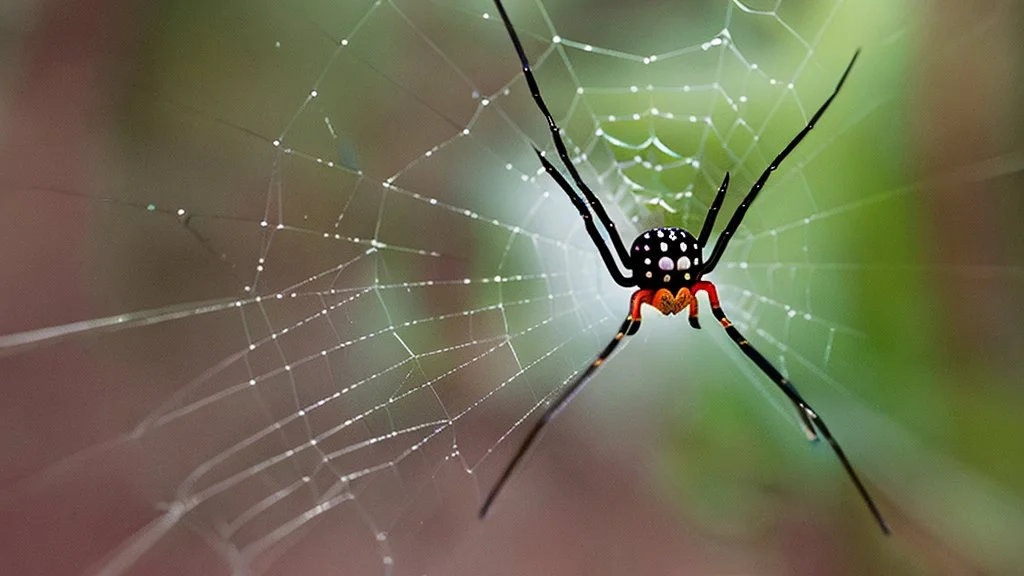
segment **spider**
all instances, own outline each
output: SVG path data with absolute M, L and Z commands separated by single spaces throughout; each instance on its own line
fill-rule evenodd
M 541 431 L 568 403 L 625 338 L 636 333 L 640 327 L 642 306 L 646 303 L 665 315 L 674 315 L 688 309 L 689 325 L 699 330 L 697 293 L 705 292 L 713 315 L 740 350 L 775 383 L 796 408 L 803 431 L 811 441 L 826 439 L 884 534 L 890 534 L 890 528 L 836 440 L 821 417 L 799 393 L 792 383 L 784 376 L 744 337 L 723 312 L 715 284 L 702 278 L 714 270 L 749 208 L 773 172 L 811 130 L 838 94 L 858 57 L 859 48 L 854 54 L 831 94 L 811 117 L 807 123 L 765 169 L 737 208 L 706 258 L 702 255 L 729 186 L 729 176 L 726 172 L 697 237 L 681 227 L 659 227 L 642 232 L 627 251 L 613 222 L 592 190 L 584 183 L 569 156 L 558 127 L 544 101 L 519 38 L 500 0 L 493 0 L 517 54 L 534 102 L 545 117 L 560 161 L 582 194 L 581 199 L 566 179 L 535 146 L 535 152 L 547 173 L 567 195 L 583 219 L 585 227 L 614 281 L 621 286 L 638 288 L 631 296 L 629 312 L 616 334 L 589 366 L 573 380 L 533 426 L 493 487 L 479 510 L 479 516 L 483 518 L 525 454 L 538 438 Z M 614 255 L 604 241 L 594 221 L 595 216 L 607 233 L 614 248 Z M 620 263 L 632 275 L 626 276 L 619 268 Z

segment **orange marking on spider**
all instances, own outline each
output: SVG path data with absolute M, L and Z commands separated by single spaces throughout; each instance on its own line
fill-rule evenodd
M 693 308 L 696 304 L 694 297 L 690 290 L 684 287 L 679 289 L 674 296 L 669 289 L 663 288 L 659 289 L 654 295 L 652 305 L 663 314 L 671 316 L 681 312 L 684 308 L 689 307 Z

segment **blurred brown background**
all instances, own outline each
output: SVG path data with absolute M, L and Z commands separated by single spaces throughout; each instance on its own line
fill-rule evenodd
M 361 421 L 360 431 L 329 437 L 340 451 L 383 433 L 445 418 L 513 374 L 520 359 L 498 352 L 447 377 L 444 372 L 517 327 L 494 325 L 553 313 L 538 305 L 400 332 L 401 346 L 439 351 L 403 365 L 396 338 L 344 343 L 405 321 L 560 293 L 558 282 L 436 289 L 391 284 L 559 269 L 523 238 L 498 262 L 508 233 L 380 192 L 380 178 L 398 172 L 398 186 L 457 206 L 556 231 L 559 218 L 574 218 L 570 205 L 508 199 L 518 180 L 501 172 L 503 160 L 530 168 L 522 142 L 484 116 L 474 141 L 450 139 L 478 108 L 470 92 L 420 41 L 436 41 L 437 54 L 474 60 L 473 81 L 494 91 L 515 77 L 511 48 L 495 25 L 469 25 L 490 3 L 314 3 L 285 7 L 259 3 L 140 3 L 94 0 L 76 3 L 18 2 L 0 8 L 0 335 L 0 382 L 0 566 L 10 574 L 134 573 L 414 574 L 1012 574 L 1024 571 L 1024 461 L 1021 451 L 1024 237 L 1021 7 L 1010 1 L 839 4 L 834 44 L 824 41 L 801 102 L 817 103 L 854 45 L 866 48 L 834 121 L 825 155 L 802 172 L 817 201 L 853 211 L 829 231 L 810 227 L 808 243 L 837 242 L 810 257 L 812 264 L 854 262 L 850 275 L 813 280 L 816 311 L 865 335 L 839 344 L 822 373 L 793 378 L 823 412 L 872 487 L 896 534 L 883 539 L 823 445 L 812 451 L 747 382 L 761 378 L 731 358 L 712 322 L 688 340 L 682 366 L 673 323 L 653 321 L 556 422 L 485 522 L 475 520 L 476 507 L 520 435 L 496 440 L 609 337 L 626 298 L 572 278 L 560 306 L 585 309 L 516 340 L 539 364 L 456 427 L 459 457 L 448 458 L 450 432 L 385 472 L 338 482 L 338 470 L 360 470 L 402 448 L 380 441 L 372 458 L 337 453 L 333 469 L 305 451 L 283 468 L 269 458 L 373 407 L 403 399 Z M 721 24 L 722 3 L 550 2 L 542 5 L 564 37 L 637 53 L 694 44 L 708 6 L 708 31 Z M 375 237 L 446 255 L 437 259 L 388 250 L 366 258 L 367 242 L 317 244 L 304 232 L 336 229 L 350 239 Z M 815 360 L 815 348 L 739 299 L 739 316 Z M 370 383 L 345 395 L 324 422 L 294 417 L 296 410 L 370 375 Z M 530 3 L 508 2 L 520 16 L 532 56 L 545 52 L 544 21 Z M 334 67 L 341 39 L 366 14 L 372 46 Z M 232 308 L 232 301 L 296 285 L 317 298 Z M 521 95 L 506 104 L 528 135 L 545 144 L 543 128 Z M 782 5 L 779 21 L 815 32 L 818 16 Z M 324 308 L 333 312 L 329 326 L 314 320 L 296 341 L 279 332 Z M 306 107 L 307 82 L 326 70 L 320 90 L 339 99 Z M 541 350 L 583 326 L 585 334 L 548 361 Z M 320 351 L 319 340 L 337 344 L 324 366 L 295 361 Z M 416 164 L 412 158 L 449 140 L 445 159 Z M 238 439 L 274 436 L 279 448 L 240 446 Z M 261 390 L 228 397 L 231 386 L 256 377 Z M 304 222 L 272 238 L 259 223 Z M 875 9 L 885 26 L 872 31 L 856 20 Z M 693 27 L 694 40 L 669 36 L 680 20 Z M 625 202 L 615 216 L 658 216 Z M 553 238 L 586 247 L 585 237 L 555 232 Z M 341 168 L 323 173 L 312 159 L 323 156 Z M 853 191 L 842 183 L 866 181 L 879 188 Z M 882 200 L 862 209 L 851 194 Z M 732 271 L 725 282 L 742 289 L 744 278 Z M 550 90 L 563 114 L 570 100 Z M 507 149 L 473 144 L 515 140 Z M 33 331 L 61 325 L 60 337 Z M 773 129 L 783 142 L 793 123 Z M 770 213 L 752 227 L 774 227 Z M 272 145 L 287 125 L 291 139 Z M 714 189 L 697 178 L 702 198 Z

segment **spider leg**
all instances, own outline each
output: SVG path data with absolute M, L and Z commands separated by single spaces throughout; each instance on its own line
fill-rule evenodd
M 591 189 L 585 184 L 570 158 L 566 147 L 560 135 L 560 130 L 541 96 L 541 92 L 532 72 L 531 66 L 515 30 L 500 0 L 495 0 L 495 4 L 520 60 L 524 75 L 530 90 L 531 95 L 536 104 L 545 117 L 555 146 L 559 157 L 575 183 L 582 193 L 590 207 L 607 231 L 617 254 L 623 266 L 628 269 L 630 260 L 629 253 L 617 231 L 616 226 L 599 200 Z M 571 196 L 575 195 L 571 188 L 563 186 L 564 191 Z
M 566 193 L 584 221 L 586 231 L 596 246 L 608 270 L 615 282 L 624 287 L 630 287 L 636 284 L 634 279 L 626 277 L 619 269 L 607 246 L 601 237 L 593 221 L 593 217 L 582 200 L 574 193 L 568 183 L 558 170 L 544 157 L 540 151 L 534 148 L 537 155 L 546 171 Z
M 652 290 L 638 290 L 633 294 L 630 313 L 626 318 L 615 335 L 598 356 L 547 408 L 531 429 L 489 493 L 479 511 L 478 515 L 481 519 L 487 514 L 494 501 L 521 460 L 538 438 L 541 431 L 574 397 L 582 387 L 613 352 L 624 338 L 637 332 L 641 321 L 639 311 L 642 303 L 649 300 Z
M 688 318 L 689 323 L 692 328 L 697 329 L 701 329 L 698 317 L 698 308 L 695 297 L 694 295 L 694 299 L 690 306 Z
M 702 281 L 695 284 L 694 291 L 702 290 L 708 293 L 713 315 L 718 319 L 727 334 L 748 358 L 754 362 L 782 391 L 796 406 L 806 428 L 812 431 L 816 429 L 824 436 L 841 463 L 862 498 L 884 533 L 888 535 L 891 531 L 872 498 L 858 476 L 844 452 L 832 435 L 824 421 L 802 397 L 789 380 L 785 377 L 762 355 L 758 352 L 730 321 L 720 307 L 716 288 L 710 282 Z
M 840 91 L 860 53 L 858 48 L 831 94 L 812 116 L 805 126 L 775 158 L 759 177 L 736 210 L 717 241 L 710 257 L 706 261 L 702 273 L 707 273 L 713 270 L 722 256 L 730 239 L 739 227 L 749 207 L 758 195 L 770 176 L 813 128 Z
M 725 176 L 707 213 L 698 238 L 698 245 L 703 249 L 711 233 L 716 219 L 724 199 L 729 184 L 730 176 L 727 171 Z

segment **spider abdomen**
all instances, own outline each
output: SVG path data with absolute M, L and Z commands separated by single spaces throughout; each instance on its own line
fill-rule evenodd
M 630 250 L 631 268 L 634 279 L 640 289 L 665 288 L 672 290 L 691 285 L 699 279 L 699 273 L 702 263 L 702 252 L 696 237 L 684 229 L 673 227 L 661 227 L 648 230 L 640 234 L 633 243 Z

